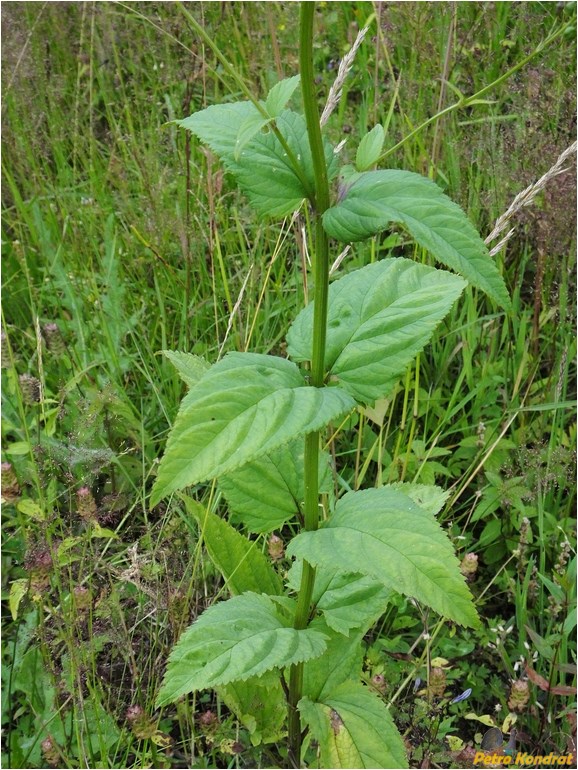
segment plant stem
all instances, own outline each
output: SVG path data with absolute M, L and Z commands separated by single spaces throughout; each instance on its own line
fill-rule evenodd
M 315 197 L 312 201 L 315 241 L 313 252 L 314 289 L 314 311 L 311 371 L 311 386 L 322 387 L 325 379 L 324 359 L 325 355 L 329 273 L 329 249 L 328 238 L 322 226 L 322 215 L 329 206 L 330 199 L 326 164 L 314 84 L 313 59 L 313 24 L 315 3 L 303 1 L 301 5 L 300 26 L 300 58 L 301 86 L 309 141 L 311 149 L 315 182 Z M 304 477 L 305 496 L 304 505 L 304 530 L 309 531 L 317 530 L 319 519 L 319 489 L 318 468 L 320 432 L 314 432 L 305 437 Z M 290 674 L 288 708 L 289 757 L 295 767 L 299 767 L 301 748 L 301 727 L 297 705 L 302 696 L 303 684 L 303 663 L 291 667 Z M 298 596 L 294 627 L 298 629 L 306 628 L 309 620 L 311 600 L 315 581 L 315 568 L 303 560 L 301 584 Z

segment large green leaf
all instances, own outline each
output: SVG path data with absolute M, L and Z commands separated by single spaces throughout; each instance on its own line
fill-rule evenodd
M 233 515 L 232 520 L 242 522 L 251 532 L 268 533 L 282 526 L 299 512 L 304 498 L 304 443 L 302 439 L 284 446 L 245 465 L 237 471 L 219 478 L 219 485 L 226 498 Z M 320 492 L 329 493 L 332 489 L 332 484 L 327 453 L 319 453 L 319 468 Z
M 474 286 L 481 289 L 507 310 L 510 306 L 510 300 L 504 282 L 483 241 L 460 207 L 448 198 L 434 182 L 418 174 L 401 170 L 381 170 L 361 174 L 353 183 L 339 203 L 326 211 L 323 217 L 323 225 L 329 235 L 345 242 L 360 241 L 383 230 L 392 222 L 403 224 L 418 243 L 431 252 L 436 259 L 462 275 Z
M 433 515 L 437 515 L 443 507 L 451 492 L 442 489 L 436 485 L 425 484 L 421 484 L 410 482 L 395 482 L 385 487 L 399 490 L 410 498 L 421 508 L 427 511 Z
M 253 747 L 264 743 L 275 743 L 282 739 L 286 732 L 285 721 L 287 714 L 287 702 L 280 681 L 279 675 L 270 671 L 259 677 L 255 677 L 242 682 L 235 682 L 217 688 L 217 693 L 227 706 L 237 717 L 243 726 L 248 730 L 250 739 Z
M 285 624 L 280 618 L 271 599 L 263 594 L 247 593 L 214 605 L 204 612 L 183 634 L 171 652 L 165 677 L 157 699 L 157 707 L 174 701 L 183 695 L 198 690 L 248 679 L 275 668 L 283 668 L 321 655 L 326 647 L 326 637 L 321 633 L 312 629 L 297 630 Z
M 365 630 L 358 630 L 349 636 L 344 636 L 331 630 L 322 619 L 317 618 L 311 622 L 310 627 L 323 633 L 328 637 L 327 648 L 321 656 L 304 664 L 304 674 L 303 695 L 314 701 L 321 699 L 348 679 L 359 680 L 362 670 L 364 652 L 362 641 Z
M 212 513 L 187 495 L 181 495 L 188 513 L 194 517 L 198 523 L 210 558 L 224 578 L 228 589 L 234 595 L 249 591 L 276 595 L 284 593 L 281 580 L 267 559 L 259 549 L 258 543 L 243 536 L 224 520 Z
M 383 146 L 385 139 L 385 132 L 383 127 L 379 124 L 363 136 L 358 147 L 356 155 L 356 162 L 355 164 L 357 171 L 361 172 L 365 171 L 378 162 Z
M 231 353 L 210 369 L 184 398 L 168 441 L 151 497 L 151 504 L 155 505 L 162 497 L 185 487 L 233 471 L 252 460 L 275 449 L 293 439 L 319 429 L 354 407 L 354 399 L 338 388 L 315 388 L 307 386 L 296 365 L 284 359 L 252 353 Z
M 285 216 L 293 212 L 314 188 L 314 173 L 305 120 L 302 116 L 289 110 L 285 110 L 275 118 L 275 124 L 303 173 L 306 186 L 295 171 L 287 154 L 275 133 L 267 128 L 265 133 L 259 130 L 267 120 L 251 102 L 237 102 L 232 104 L 213 105 L 186 118 L 176 122 L 193 133 L 219 156 L 227 169 L 234 174 L 240 186 L 248 195 L 255 208 L 262 214 L 270 216 Z M 325 141 L 325 155 L 330 178 L 336 174 L 337 162 L 330 144 Z M 246 142 L 246 137 L 254 128 L 258 131 Z M 240 139 L 244 144 L 240 150 Z
M 210 367 L 209 363 L 203 358 L 193 354 L 177 351 L 162 350 L 163 354 L 174 366 L 188 387 L 194 387 Z
M 289 100 L 300 83 L 300 74 L 292 77 L 284 79 L 275 84 L 270 90 L 265 103 L 265 107 L 269 115 L 273 117 L 280 115 Z
M 325 367 L 356 399 L 372 402 L 388 394 L 411 361 L 430 339 L 436 326 L 445 316 L 464 288 L 465 282 L 455 275 L 404 259 L 385 259 L 362 268 L 334 282 L 329 289 L 329 297 Z M 311 360 L 311 346 L 314 303 L 310 303 L 296 318 L 287 335 L 289 355 L 297 361 Z
M 312 563 L 371 576 L 400 593 L 414 598 L 430 607 L 440 614 L 462 625 L 476 627 L 478 622 L 471 595 L 459 570 L 459 564 L 449 540 L 431 513 L 419 507 L 408 497 L 399 491 L 388 488 L 380 488 L 347 493 L 337 504 L 335 511 L 327 523 L 316 532 L 303 532 L 291 541 L 287 549 L 287 555 L 300 557 Z
M 358 682 L 346 682 L 316 702 L 304 697 L 298 705 L 302 718 L 309 727 L 314 738 L 318 741 L 321 755 L 321 768 L 404 768 L 408 765 L 403 741 L 394 724 L 388 710 L 378 696 Z
M 328 626 L 341 634 L 348 635 L 352 629 L 362 629 L 364 633 L 385 611 L 391 597 L 392 591 L 384 586 L 381 581 L 363 574 L 344 573 L 339 567 L 322 564 L 317 570 L 312 602 L 318 610 L 322 612 Z M 289 587 L 298 590 L 301 582 L 302 562 L 298 561 L 289 569 L 288 582 Z

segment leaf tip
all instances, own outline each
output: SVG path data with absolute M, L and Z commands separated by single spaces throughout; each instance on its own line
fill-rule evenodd
M 158 479 L 154 485 L 149 498 L 149 505 L 151 509 L 155 507 L 162 499 L 166 493 L 161 483 L 160 485 Z

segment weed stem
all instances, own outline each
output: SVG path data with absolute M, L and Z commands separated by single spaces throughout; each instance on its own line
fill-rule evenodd
M 322 215 L 329 206 L 329 186 L 314 82 L 313 61 L 313 22 L 315 7 L 314 2 L 302 2 L 300 20 L 300 60 L 301 84 L 305 115 L 314 171 L 315 187 L 314 209 L 313 214 L 315 239 L 313 259 L 315 288 L 312 355 L 311 366 L 311 386 L 322 387 L 325 379 L 324 361 L 325 357 L 329 270 L 329 249 L 328 238 L 322 226 Z M 304 530 L 317 530 L 319 518 L 319 481 L 318 477 L 319 431 L 306 435 L 304 465 L 305 494 L 304 509 Z M 289 757 L 294 766 L 299 767 L 301 750 L 302 735 L 297 705 L 302 696 L 303 684 L 303 663 L 291 666 L 288 705 Z M 307 628 L 315 579 L 315 568 L 304 560 L 294 623 L 295 629 Z

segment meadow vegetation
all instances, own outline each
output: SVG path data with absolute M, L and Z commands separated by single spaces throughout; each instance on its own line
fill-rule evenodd
M 260 741 L 250 720 L 241 720 L 210 690 L 155 709 L 168 653 L 189 623 L 228 591 L 200 532 L 191 504 L 222 515 L 226 504 L 218 486 L 204 483 L 151 506 L 149 498 L 167 438 L 186 387 L 164 350 L 190 352 L 214 363 L 232 350 L 286 355 L 286 330 L 311 295 L 309 216 L 261 223 L 212 153 L 172 122 L 210 105 L 244 98 L 236 82 L 199 37 L 177 3 L 4 3 L 2 9 L 2 173 L 3 237 L 2 384 L 3 609 L 2 767 L 287 767 L 282 741 Z M 529 204 L 515 212 L 491 248 L 512 228 L 516 230 L 495 257 L 513 302 L 508 312 L 469 287 L 389 396 L 333 425 L 327 443 L 333 470 L 327 489 L 336 495 L 395 482 L 435 483 L 449 493 L 438 519 L 455 547 L 482 623 L 478 629 L 460 629 L 398 596 L 364 639 L 363 680 L 383 699 L 404 739 L 411 767 L 468 767 L 487 727 L 517 730 L 517 746 L 531 754 L 572 753 L 576 732 L 575 384 L 576 186 L 572 151 Z M 571 3 L 347 3 L 318 3 L 314 53 L 320 109 L 359 28 L 370 25 L 325 131 L 345 162 L 354 162 L 359 139 L 378 123 L 386 129 L 384 167 L 416 171 L 435 180 L 465 211 L 485 238 L 516 195 L 548 172 L 576 137 L 575 5 Z M 254 93 L 263 99 L 275 82 L 298 73 L 298 3 L 189 3 L 185 5 Z M 400 228 L 395 227 L 351 248 L 333 268 L 334 278 L 392 255 L 432 264 L 432 259 Z M 253 536 L 265 555 L 282 573 L 291 567 L 284 548 L 294 531 L 284 526 L 271 537 Z M 524 62 L 474 104 L 450 111 L 421 129 L 432 115 L 481 90 Z M 314 745 L 309 746 L 308 766 L 319 766 Z

